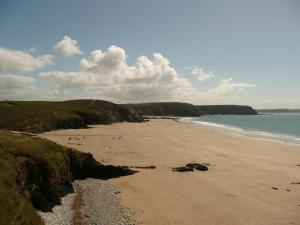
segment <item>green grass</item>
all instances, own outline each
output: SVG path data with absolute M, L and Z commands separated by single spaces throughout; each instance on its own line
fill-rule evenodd
M 23 214 L 24 210 L 31 211 L 32 218 L 38 217 L 34 212 L 30 200 L 36 208 L 48 210 L 55 204 L 59 204 L 59 198 L 65 193 L 67 188 L 71 189 L 71 183 L 73 176 L 70 170 L 70 165 L 69 154 L 77 152 L 54 143 L 40 138 L 36 138 L 24 135 L 14 134 L 4 131 L 0 131 L 0 158 L 1 162 L 0 189 L 0 208 L 3 210 L 0 210 L 0 218 L 7 218 L 8 222 L 13 220 L 9 215 L 19 211 Z M 8 199 L 12 204 L 8 208 L 5 203 Z M 1 224 L 10 224 L 8 223 L 0 223 Z M 12 193 L 9 195 L 6 193 Z
M 77 151 L 38 137 L 20 134 L 15 134 L 8 131 L 0 130 L 0 225 L 15 224 L 34 225 L 43 224 L 35 209 L 46 211 L 50 211 L 54 205 L 59 204 L 61 197 L 72 190 L 72 180 L 90 177 L 105 179 L 121 176 L 130 175 L 136 172 L 124 167 L 112 166 L 110 165 L 106 166 L 99 163 L 95 160 L 91 154 Z
M 64 147 L 49 141 L 39 138 L 16 134 L 4 131 L 0 131 L 0 219 L 0 224 L 43 224 L 40 218 L 33 207 L 43 209 L 50 209 L 54 204 L 58 204 L 61 196 L 66 192 L 67 188 L 70 190 L 73 177 L 70 168 L 69 154 L 76 151 Z
M 142 119 L 127 110 L 124 114 L 124 109 L 118 105 L 109 102 L 89 100 L 75 100 L 73 101 L 60 102 L 30 101 L 4 101 L 0 102 L 0 129 L 16 130 L 35 133 L 40 132 L 64 128 L 80 128 L 85 127 L 89 124 L 109 124 L 114 122 L 129 121 L 140 121 Z
M 19 186 L 16 182 L 16 173 L 14 161 L 14 157 L 6 151 L 6 147 L 3 146 L 3 132 L 0 133 L 1 138 L 0 157 L 0 217 L 0 224 L 27 224 L 38 225 L 43 224 L 42 220 L 36 212 L 31 203 L 29 202 L 24 193 L 21 192 Z
M 200 116 L 203 114 L 197 107 L 193 105 L 188 103 L 172 102 L 156 102 L 152 103 L 128 104 L 121 105 L 123 106 L 134 110 L 143 115 L 150 116 L 148 115 L 161 116 L 187 116 L 185 117 L 194 116 Z
M 258 113 L 249 106 L 237 105 L 194 105 L 186 103 L 174 102 L 155 102 L 153 103 L 127 104 L 121 105 L 123 106 L 132 109 L 136 111 L 142 115 L 165 116 L 180 116 L 189 117 L 200 116 L 206 114 L 210 115 L 221 114 L 238 114 L 250 115 Z

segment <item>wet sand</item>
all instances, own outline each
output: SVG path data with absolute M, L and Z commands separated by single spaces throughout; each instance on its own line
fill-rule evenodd
M 300 182 L 300 155 L 300 145 L 283 143 L 244 136 L 224 130 L 219 130 L 204 126 L 182 123 L 171 120 L 162 120 L 158 119 L 145 123 L 119 123 L 111 125 L 101 125 L 88 129 L 51 131 L 40 136 L 64 145 L 86 152 L 91 152 L 97 160 L 105 164 L 136 166 L 146 166 L 155 165 L 156 169 L 137 169 L 141 172 L 133 175 L 109 180 L 111 184 L 121 191 L 119 195 L 123 206 L 130 212 L 135 213 L 135 219 L 140 223 L 150 225 L 201 225 L 249 225 L 253 224 L 266 225 L 277 225 L 300 224 L 300 184 L 291 184 Z M 207 172 L 198 171 L 181 173 L 172 171 L 172 167 L 182 166 L 192 161 L 211 164 Z

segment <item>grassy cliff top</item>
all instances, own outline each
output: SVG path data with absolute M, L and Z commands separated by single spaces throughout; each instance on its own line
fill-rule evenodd
M 36 225 L 43 224 L 42 220 L 37 214 L 31 202 L 32 182 L 34 178 L 37 174 L 37 178 L 42 178 L 43 176 L 38 175 L 36 170 L 38 165 L 33 164 L 34 159 L 42 161 L 43 160 L 48 161 L 47 166 L 52 167 L 53 168 L 53 172 L 58 174 L 65 169 L 63 168 L 65 164 L 60 162 L 64 160 L 64 148 L 60 146 L 42 139 L 9 133 L 10 132 L 0 131 L 0 213 L 0 224 L 31 224 Z M 41 170 L 40 173 L 44 173 Z
M 188 103 L 174 102 L 155 102 L 153 103 L 147 103 L 131 104 L 127 104 L 121 105 L 135 111 L 136 111 L 142 115 L 166 116 L 187 116 L 185 117 L 194 116 L 200 116 L 204 114 L 197 107 L 193 105 Z
M 174 102 L 154 102 L 152 103 L 128 104 L 121 105 L 135 111 L 136 111 L 142 115 L 165 116 L 176 116 L 191 117 L 195 117 L 203 115 L 229 114 L 237 114 L 252 115 L 257 113 L 253 108 L 249 106 L 237 105 L 193 105 L 188 103 Z
M 63 128 L 80 128 L 85 127 L 89 124 L 109 124 L 115 122 L 127 121 L 134 122 L 139 122 L 143 119 L 135 112 L 109 102 L 97 100 L 72 100 L 74 101 L 57 102 L 35 101 L 0 101 L 0 129 L 16 130 L 30 132 L 40 132 Z

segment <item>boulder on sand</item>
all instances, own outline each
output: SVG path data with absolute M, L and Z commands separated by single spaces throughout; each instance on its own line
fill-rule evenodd
M 207 171 L 208 169 L 209 168 L 205 165 L 197 163 L 189 163 L 185 166 L 188 168 L 194 169 L 202 171 Z

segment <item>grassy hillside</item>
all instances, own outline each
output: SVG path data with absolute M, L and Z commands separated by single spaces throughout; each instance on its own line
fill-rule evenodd
M 39 216 L 36 214 L 35 209 L 49 211 L 56 204 L 60 203 L 60 197 L 72 190 L 71 180 L 80 178 L 93 177 L 105 179 L 120 176 L 133 174 L 135 172 L 125 167 L 105 166 L 95 161 L 91 154 L 79 152 L 75 150 L 61 146 L 52 142 L 40 138 L 15 134 L 5 131 L 0 131 L 0 224 L 30 224 L 34 225 L 43 224 Z
M 127 104 L 123 105 L 123 106 L 136 111 L 142 115 L 166 116 L 182 116 L 187 117 L 200 116 L 206 114 L 210 115 L 221 114 L 239 114 L 250 115 L 258 113 L 249 106 L 235 105 L 209 105 L 197 106 L 190 104 L 186 103 L 170 102 L 159 102 L 155 103 L 151 103 L 131 104 Z
M 130 122 L 139 122 L 143 120 L 138 113 L 115 104 L 109 102 L 97 100 L 73 100 L 75 101 L 58 102 L 16 101 L 4 101 L 0 102 L 0 128 L 5 129 L 32 132 L 39 132 L 65 128 L 80 128 L 85 127 L 89 124 L 109 124 L 115 122 L 129 121 Z
M 186 103 L 174 102 L 159 102 L 155 103 L 151 103 L 131 104 L 127 104 L 121 105 L 129 109 L 134 110 L 141 114 L 142 115 L 146 115 L 165 116 L 192 116 L 190 117 L 196 116 L 200 116 L 204 114 L 198 108 L 191 104 Z

